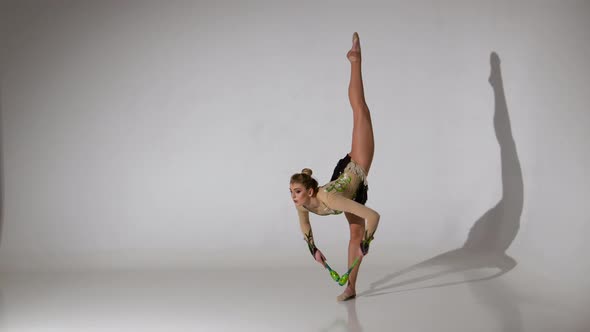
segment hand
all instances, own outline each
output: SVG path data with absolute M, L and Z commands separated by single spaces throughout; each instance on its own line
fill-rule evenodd
M 323 266 L 324 266 L 324 262 L 326 259 L 324 255 L 323 255 L 319 249 L 315 252 L 314 259 Z
M 360 250 L 363 256 L 365 256 L 367 255 L 369 251 L 369 248 L 371 241 L 374 239 L 373 234 L 376 232 L 372 231 L 374 232 L 370 235 L 369 235 L 366 230 L 365 235 L 361 241 L 360 246 Z
M 361 257 L 363 257 L 367 255 L 369 251 L 369 247 L 371 240 L 367 241 L 363 239 L 361 242 L 358 250 L 359 250 Z
M 357 252 L 357 257 L 360 257 L 361 259 L 367 254 L 363 253 L 362 244 L 358 247 Z

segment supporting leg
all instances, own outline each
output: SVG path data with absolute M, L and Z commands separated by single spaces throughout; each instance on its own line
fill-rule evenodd
M 365 227 L 365 223 L 363 219 L 353 214 L 345 212 L 345 215 L 349 223 L 350 231 L 350 238 L 348 252 L 348 267 L 352 266 L 355 259 L 357 259 L 361 240 L 364 234 Z M 343 301 L 356 297 L 356 282 L 362 260 L 361 257 L 355 268 L 350 273 L 347 287 L 342 294 L 338 296 L 338 300 Z

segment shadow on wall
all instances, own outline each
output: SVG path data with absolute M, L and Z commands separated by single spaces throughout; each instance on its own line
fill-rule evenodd
M 2 237 L 2 233 L 4 221 L 4 180 L 3 145 L 4 143 L 3 136 L 4 138 L 2 129 L 3 127 L 2 117 L 3 113 L 2 108 L 2 90 L 0 84 L 0 249 L 1 251 Z M 0 288 L 0 328 L 2 323 L 4 321 L 4 304 L 2 291 Z
M 4 326 L 5 322 L 5 318 L 4 307 L 5 307 L 4 302 L 4 297 L 2 292 L 0 289 L 0 328 L 1 330 Z
M 0 292 L 0 329 L 4 327 L 5 322 L 4 303 L 4 299 L 1 289 Z
M 409 267 L 387 275 L 371 284 L 370 288 L 356 296 L 375 296 L 415 289 L 439 287 L 469 282 L 493 279 L 506 273 L 513 269 L 517 263 L 513 258 L 507 255 L 506 251 L 516 237 L 519 230 L 524 198 L 522 173 L 511 128 L 504 91 L 500 65 L 500 57 L 493 51 L 490 56 L 491 71 L 489 82 L 493 89 L 495 106 L 493 121 L 496 137 L 500 147 L 502 184 L 502 197 L 496 205 L 484 213 L 474 224 L 470 230 L 468 237 L 462 247 L 441 254 Z M 488 268 L 499 269 L 495 274 L 461 281 L 447 282 L 439 282 L 431 285 L 395 291 L 391 289 L 440 278 L 456 273 L 465 276 L 464 272 Z M 406 274 L 420 271 L 424 272 L 412 278 L 396 282 L 395 279 Z
M 5 211 L 4 198 L 5 200 L 4 189 L 5 184 L 4 177 L 4 168 L 3 147 L 4 143 L 3 128 L 3 121 L 2 123 L 3 111 L 2 107 L 3 105 L 3 100 L 2 89 L 0 85 L 0 251 L 2 247 L 3 230 Z

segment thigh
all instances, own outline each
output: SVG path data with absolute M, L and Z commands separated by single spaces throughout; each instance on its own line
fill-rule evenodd
M 367 109 L 355 111 L 352 138 L 352 143 L 350 155 L 352 159 L 356 162 L 366 171 L 367 175 L 371 166 L 374 154 L 374 137 L 371 119 L 369 110 Z

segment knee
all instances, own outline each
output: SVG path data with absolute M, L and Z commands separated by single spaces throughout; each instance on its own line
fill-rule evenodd
M 354 112 L 357 113 L 367 113 L 369 112 L 369 108 L 365 100 L 363 99 L 359 100 L 356 100 L 351 103 L 351 106 Z
M 365 123 L 369 122 L 370 124 L 371 119 L 369 109 L 366 107 L 359 106 L 355 108 L 353 112 L 354 121 L 357 123 Z

